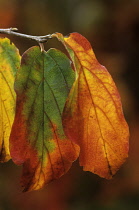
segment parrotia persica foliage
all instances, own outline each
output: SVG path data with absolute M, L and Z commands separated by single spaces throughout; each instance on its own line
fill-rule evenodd
M 13 162 L 18 165 L 23 165 L 23 169 L 21 183 L 24 191 L 38 190 L 53 180 L 57 179 L 66 173 L 70 168 L 73 162 L 79 157 L 79 163 L 83 168 L 84 171 L 89 171 L 110 180 L 124 162 L 128 155 L 128 148 L 129 130 L 123 114 L 120 97 L 118 91 L 112 78 L 105 67 L 98 63 L 89 41 L 78 33 L 73 33 L 65 37 L 61 33 L 56 33 L 51 36 L 56 37 L 65 47 L 69 55 L 70 59 L 60 51 L 56 49 L 51 49 L 47 51 L 42 50 L 37 46 L 30 48 L 20 57 L 18 50 L 13 43 L 11 44 L 9 39 L 5 38 L 0 38 L 0 161 L 5 162 L 12 158 Z M 71 68 L 71 60 L 74 69 Z

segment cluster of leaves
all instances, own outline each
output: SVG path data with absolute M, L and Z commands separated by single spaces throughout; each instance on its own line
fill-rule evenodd
M 56 49 L 51 49 L 47 51 L 42 50 L 37 46 L 30 48 L 20 57 L 18 50 L 7 38 L 0 38 L 0 161 L 5 162 L 12 158 L 13 162 L 18 165 L 23 165 L 23 170 L 21 182 L 25 191 L 38 190 L 51 181 L 60 177 L 66 173 L 70 168 L 73 162 L 79 157 L 79 162 L 84 171 L 90 171 L 109 180 L 112 177 L 124 162 L 128 154 L 128 143 L 129 133 L 127 124 L 124 118 L 119 94 L 115 85 L 110 75 L 104 66 L 100 65 L 96 58 L 89 42 L 81 35 L 77 33 L 72 33 L 66 37 L 59 33 L 56 33 L 51 36 L 56 38 L 63 43 L 69 54 L 70 59 L 64 54 Z M 71 67 L 72 62 L 73 70 Z

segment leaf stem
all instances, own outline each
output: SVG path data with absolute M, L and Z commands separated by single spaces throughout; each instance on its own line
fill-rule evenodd
M 50 34 L 42 36 L 34 36 L 20 33 L 16 32 L 19 30 L 16 28 L 8 28 L 6 29 L 0 29 L 0 33 L 12 35 L 18 36 L 18 37 L 30 39 L 38 42 L 39 43 L 43 43 L 47 42 L 47 40 L 52 38 L 52 35 Z

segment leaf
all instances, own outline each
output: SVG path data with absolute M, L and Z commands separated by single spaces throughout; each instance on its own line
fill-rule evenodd
M 10 150 L 13 161 L 17 164 L 23 164 L 23 172 L 21 181 L 25 191 L 28 191 L 40 189 L 51 181 L 58 178 L 67 172 L 71 166 L 72 162 L 78 157 L 78 146 L 76 146 L 70 141 L 66 137 L 63 130 L 61 117 L 67 96 L 75 78 L 73 70 L 71 69 L 69 59 L 61 52 L 55 49 L 51 49 L 47 52 L 39 50 L 39 47 L 32 47 L 22 55 L 21 68 L 17 74 L 15 85 L 15 90 L 17 95 L 16 114 L 11 134 L 10 142 L 11 144 Z
M 63 122 L 64 129 L 67 137 L 80 146 L 80 164 L 85 171 L 90 171 L 102 177 L 109 179 L 112 177 L 124 162 L 128 155 L 128 143 L 129 133 L 128 126 L 123 115 L 120 97 L 117 89 L 110 75 L 104 66 L 100 65 L 96 58 L 89 42 L 81 35 L 77 33 L 72 33 L 67 37 L 63 37 L 61 33 L 57 33 L 52 36 L 56 37 L 64 44 L 68 51 L 74 66 L 76 73 L 76 79 L 71 90 L 64 109 Z
M 10 158 L 9 145 L 9 138 L 13 121 L 14 120 L 15 110 L 15 95 L 14 88 L 13 86 L 16 72 L 19 67 L 20 63 L 20 56 L 18 50 L 14 45 L 15 44 L 10 44 L 10 40 L 6 38 L 0 38 L 0 162 L 4 162 L 8 161 L 11 157 Z

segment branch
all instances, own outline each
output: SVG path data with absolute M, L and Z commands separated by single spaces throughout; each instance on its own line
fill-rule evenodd
M 25 38 L 37 41 L 38 43 L 42 43 L 47 42 L 47 40 L 52 38 L 51 34 L 50 34 L 43 36 L 34 36 L 20 33 L 16 32 L 19 30 L 16 28 L 9 28 L 7 29 L 0 29 L 0 33 L 6 34 L 13 35 L 23 38 Z

